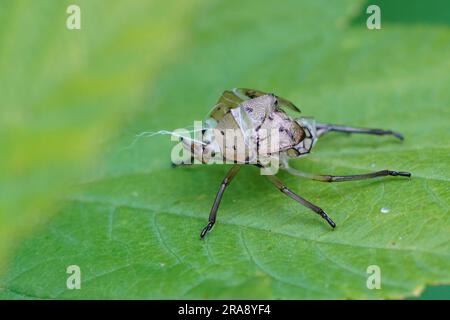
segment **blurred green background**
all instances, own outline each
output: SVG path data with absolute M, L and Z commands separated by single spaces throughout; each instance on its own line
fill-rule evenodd
M 274 1 L 100 1 L 5 0 L 0 2 L 1 179 L 0 197 L 0 298 L 45 298 L 400 298 L 416 296 L 430 283 L 422 298 L 449 299 L 450 263 L 449 185 L 450 53 L 450 3 L 446 1 L 286 1 L 281 4 Z M 293 165 L 311 172 L 347 174 L 388 168 L 413 171 L 412 181 L 374 181 L 332 186 L 280 175 L 294 189 L 329 212 L 340 226 L 333 234 L 320 221 L 264 183 L 255 170 L 243 170 L 225 196 L 214 232 L 203 243 L 197 239 L 219 184 L 227 169 L 222 166 L 170 169 L 170 151 L 173 144 L 166 135 L 135 140 L 136 133 L 181 128 L 203 119 L 225 88 L 250 87 L 279 94 L 292 100 L 304 113 L 324 121 L 399 130 L 407 137 L 403 145 L 387 138 L 331 136 L 318 143 L 315 153 Z M 380 263 L 386 280 L 382 290 L 369 290 L 365 287 L 366 265 Z M 79 264 L 83 273 L 82 290 L 68 290 L 65 286 L 67 265 Z M 367 5 L 380 5 L 382 30 L 366 29 Z M 76 3 L 81 9 L 81 30 L 66 29 L 67 7 Z M 378 211 L 388 203 L 392 213 L 383 216 Z

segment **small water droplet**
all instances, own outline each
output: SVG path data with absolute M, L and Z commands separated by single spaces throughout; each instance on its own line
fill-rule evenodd
M 132 194 L 133 197 L 138 197 L 139 195 L 140 194 L 136 191 L 133 191 Z
M 371 168 L 375 168 L 376 166 L 375 162 L 374 164 L 373 162 L 370 166 Z
M 390 211 L 390 209 L 386 207 L 384 207 L 380 209 L 380 212 L 383 213 L 389 213 Z
M 165 266 L 165 263 L 160 263 L 160 266 L 163 267 Z

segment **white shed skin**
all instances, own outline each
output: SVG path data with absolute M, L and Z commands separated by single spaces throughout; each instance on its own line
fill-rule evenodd
M 282 159 L 281 163 L 286 166 L 288 157 L 299 157 L 308 153 L 316 140 L 314 127 L 304 118 L 293 119 L 281 108 L 286 107 L 300 111 L 288 101 L 271 94 L 266 94 L 258 91 L 246 89 L 235 89 L 231 91 L 225 91 L 211 113 L 209 118 L 205 120 L 205 130 L 196 136 L 194 141 L 184 141 L 184 147 L 192 153 L 195 158 L 203 163 L 222 162 L 241 164 L 255 164 L 262 165 L 269 162 L 268 158 L 276 156 Z

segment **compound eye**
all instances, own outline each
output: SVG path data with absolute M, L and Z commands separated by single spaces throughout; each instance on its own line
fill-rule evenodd
M 296 157 L 300 156 L 300 152 L 296 149 L 295 148 L 291 148 L 287 150 L 287 155 L 290 157 Z

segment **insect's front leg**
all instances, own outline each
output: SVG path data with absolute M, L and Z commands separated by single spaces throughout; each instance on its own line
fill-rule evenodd
M 210 212 L 208 224 L 205 226 L 201 232 L 200 237 L 203 239 L 208 232 L 212 229 L 215 223 L 217 215 L 217 213 L 223 194 L 226 188 L 230 183 L 235 176 L 237 174 L 241 167 L 240 165 L 234 165 L 229 171 L 223 180 L 221 184 Z
M 290 167 L 285 170 L 294 175 L 317 181 L 326 182 L 337 182 L 352 181 L 370 179 L 381 177 L 393 176 L 406 177 L 412 177 L 410 172 L 397 171 L 387 170 L 382 170 L 374 172 L 362 174 L 346 175 L 325 175 L 313 174 L 300 171 Z
M 391 135 L 401 140 L 405 140 L 404 139 L 403 135 L 397 132 L 390 130 L 379 129 L 369 128 L 365 128 L 345 126 L 332 124 L 322 123 L 316 123 L 316 127 L 318 138 L 326 133 L 333 131 L 337 132 L 352 133 L 368 134 L 377 135 Z

